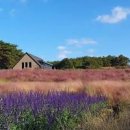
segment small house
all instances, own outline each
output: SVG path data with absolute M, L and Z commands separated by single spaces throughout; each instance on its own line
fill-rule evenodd
M 20 61 L 18 61 L 18 63 L 12 68 L 15 69 L 21 69 L 19 70 L 26 69 L 52 69 L 53 67 L 53 65 L 46 62 L 42 59 L 38 57 L 28 53 L 25 53 L 23 57 L 22 57 Z

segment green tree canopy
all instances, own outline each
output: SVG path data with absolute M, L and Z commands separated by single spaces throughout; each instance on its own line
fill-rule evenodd
M 129 62 L 130 62 L 129 58 L 122 55 L 116 56 L 112 56 L 111 55 L 104 57 L 105 56 L 101 57 L 90 57 L 88 56 L 76 58 L 72 58 L 70 59 L 66 58 L 61 61 L 51 62 L 57 67 L 55 68 L 62 69 L 66 69 L 79 68 L 83 69 L 88 68 L 94 68 L 109 67 L 121 67 L 119 66 L 123 67 L 121 66 L 125 67 L 128 66 Z
M 61 69 L 70 69 L 74 67 L 73 63 L 70 59 L 66 58 L 64 59 L 56 65 L 56 68 Z
M 3 42 L 5 41 L 0 41 L 0 69 L 9 69 L 13 67 L 20 59 L 23 55 L 23 54 L 22 50 L 18 49 L 17 46 L 17 45 L 9 43 Z

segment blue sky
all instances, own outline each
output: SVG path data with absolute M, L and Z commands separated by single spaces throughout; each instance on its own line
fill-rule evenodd
M 60 60 L 66 57 L 94 56 L 118 55 L 122 54 L 130 57 L 130 46 L 129 48 L 130 40 L 130 0 L 0 0 L 0 40 L 16 44 L 25 52 L 28 52 L 38 56 L 46 60 Z

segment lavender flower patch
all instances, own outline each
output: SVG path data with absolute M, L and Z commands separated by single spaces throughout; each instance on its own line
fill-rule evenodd
M 48 94 L 44 94 L 39 92 L 21 93 L 14 93 L 5 95 L 1 95 L 0 100 L 0 130 L 8 129 L 11 130 L 17 129 L 20 130 L 24 129 L 25 130 L 29 130 L 36 129 L 40 130 L 47 129 L 51 130 L 52 129 L 62 129 L 63 125 L 65 128 L 70 127 L 74 127 L 78 122 L 79 117 L 81 117 L 81 114 L 88 111 L 90 106 L 94 104 L 98 104 L 99 103 L 107 101 L 105 100 L 107 99 L 102 96 L 90 96 L 85 93 L 76 93 L 56 92 L 49 92 Z

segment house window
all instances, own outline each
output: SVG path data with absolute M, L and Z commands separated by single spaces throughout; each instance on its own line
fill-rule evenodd
M 33 63 L 29 62 L 29 68 L 32 68 L 32 64 Z
M 25 63 L 25 67 L 27 68 L 28 67 L 28 63 L 26 61 Z
M 22 69 L 24 69 L 24 62 L 22 62 Z

